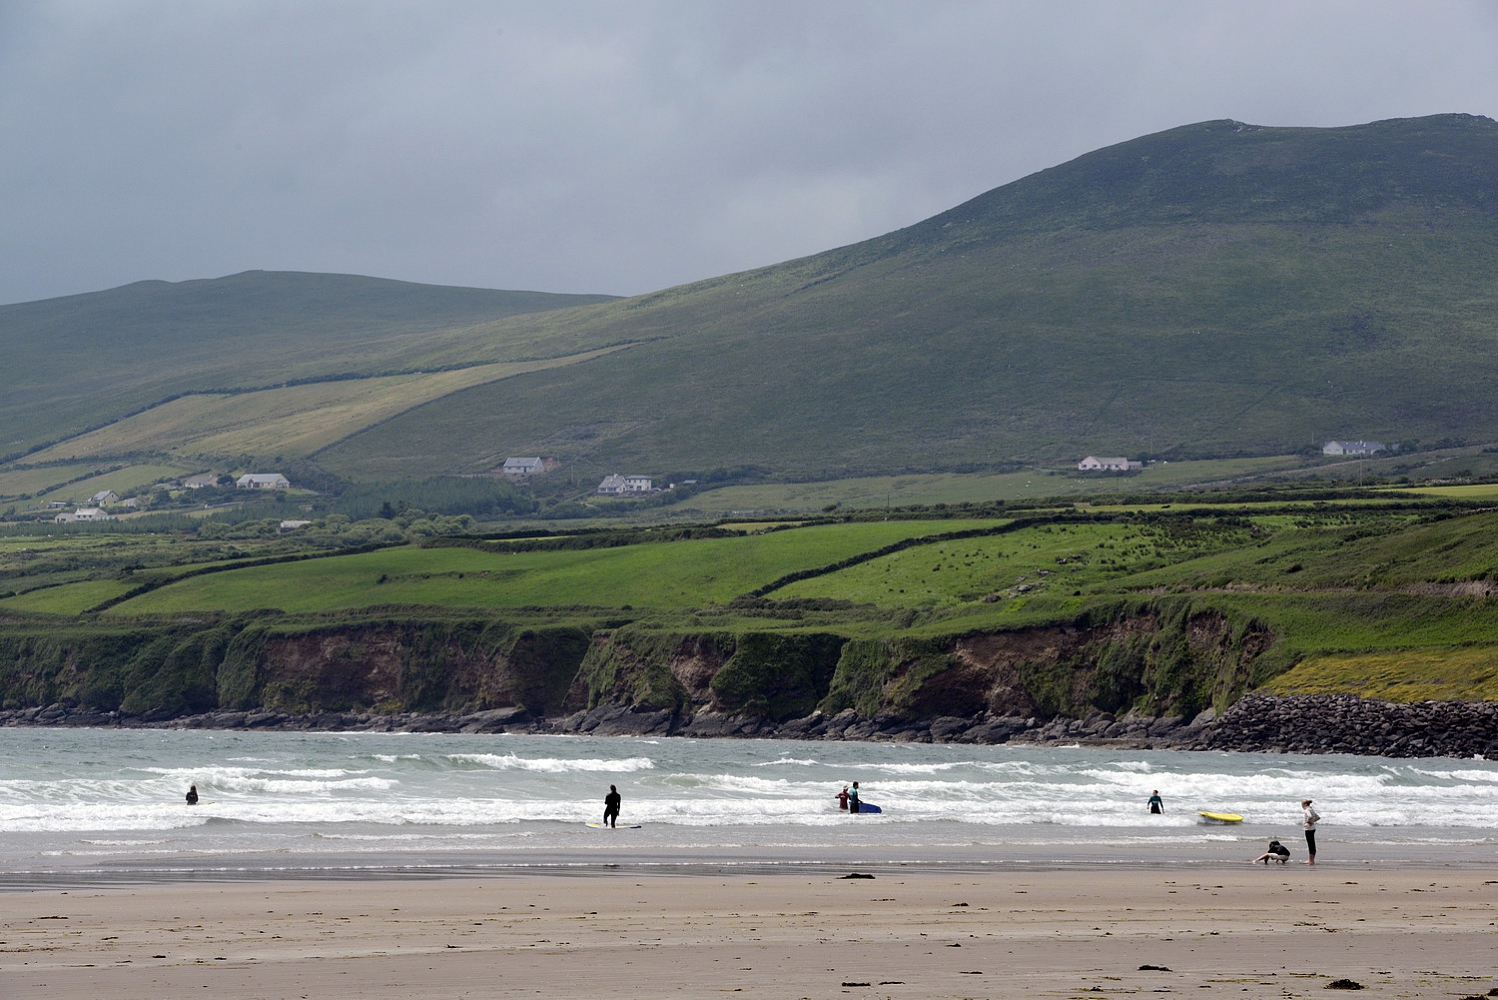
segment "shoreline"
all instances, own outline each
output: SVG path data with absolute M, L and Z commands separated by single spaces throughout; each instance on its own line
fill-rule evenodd
M 512 995 L 654 997 L 740 991 L 785 1000 L 854 996 L 900 1000 L 930 997 L 1023 998 L 1210 990 L 1238 997 L 1302 997 L 1348 979 L 1379 997 L 1484 995 L 1492 986 L 1492 912 L 1498 901 L 1498 865 L 1462 872 L 1402 869 L 1375 872 L 1243 864 L 1230 870 L 1032 871 L 873 871 L 874 878 L 851 880 L 821 872 L 714 872 L 685 877 L 620 870 L 586 875 L 535 874 L 443 880 L 285 880 L 0 892 L 0 981 L 17 997 L 154 999 L 212 988 L 216 996 L 320 998 Z
M 112 887 L 292 882 L 444 882 L 477 879 L 658 877 L 686 879 L 723 876 L 810 877 L 840 878 L 854 872 L 885 877 L 924 875 L 968 875 L 996 878 L 1065 873 L 1094 878 L 1147 873 L 1198 877 L 1239 872 L 1263 849 L 1264 837 L 1246 836 L 1205 846 L 1024 843 L 896 848 L 869 845 L 841 847 L 666 847 L 617 843 L 592 848 L 491 849 L 467 851 L 387 850 L 365 854 L 260 852 L 179 854 L 168 857 L 122 857 L 105 862 L 48 864 L 20 861 L 0 867 L 0 893 Z M 1323 839 L 1320 861 L 1313 869 L 1302 864 L 1304 853 L 1297 841 L 1291 864 L 1267 866 L 1272 871 L 1331 872 L 1340 878 L 1395 872 L 1477 873 L 1498 870 L 1498 844 L 1457 841 L 1436 847 L 1429 844 Z
M 832 716 L 818 713 L 781 722 L 704 710 L 683 718 L 675 712 L 612 704 L 559 717 L 538 718 L 517 707 L 470 712 L 380 714 L 331 711 L 298 715 L 269 711 L 219 711 L 187 716 L 135 715 L 63 705 L 0 710 L 0 728 L 76 728 L 246 731 L 569 735 L 927 743 L 1266 753 L 1341 754 L 1409 758 L 1498 759 L 1498 702 L 1386 702 L 1349 695 L 1274 695 L 1249 693 L 1220 716 L 1210 708 L 1191 719 L 1096 712 L 1085 718 L 999 716 L 906 718 L 885 713 L 865 718 L 850 708 Z

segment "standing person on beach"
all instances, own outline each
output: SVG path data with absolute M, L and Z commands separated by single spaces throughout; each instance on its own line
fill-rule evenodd
M 188 805 L 196 805 L 199 800 L 199 795 L 194 784 L 190 786 L 185 796 L 185 800 Z
M 1305 837 L 1309 856 L 1306 864 L 1315 866 L 1317 853 L 1315 838 L 1316 825 L 1321 817 L 1313 807 L 1312 799 L 1304 799 L 1301 803 L 1303 811 L 1303 825 L 1305 829 Z
M 1148 801 L 1147 805 L 1149 813 L 1157 815 L 1163 813 L 1163 801 L 1160 796 L 1159 790 L 1155 789 Z
M 847 811 L 849 807 L 850 794 L 847 786 L 845 785 L 839 794 L 835 797 L 838 801 L 840 810 Z
M 860 793 L 858 781 L 853 781 L 850 789 L 848 793 L 848 806 L 850 813 L 857 814 L 860 810 Z
M 604 825 L 616 828 L 618 815 L 621 807 L 622 799 L 615 785 L 611 784 L 609 793 L 605 796 L 603 821 Z

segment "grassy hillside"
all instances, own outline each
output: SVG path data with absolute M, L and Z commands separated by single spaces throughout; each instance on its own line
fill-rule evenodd
M 1483 117 L 1444 115 L 1333 129 L 1280 129 L 1216 120 L 1111 146 L 997 189 L 915 226 L 824 254 L 624 300 L 443 288 L 344 276 L 251 273 L 205 282 L 147 282 L 108 292 L 1 308 L 0 455 L 67 438 L 32 460 L 213 464 L 300 456 L 354 483 L 484 473 L 506 454 L 561 458 L 567 483 L 581 490 L 607 472 L 630 471 L 679 479 L 754 466 L 778 482 L 1012 471 L 1099 454 L 1245 460 L 1306 452 L 1330 437 L 1450 444 L 1498 441 L 1498 402 L 1487 389 L 1498 368 L 1498 124 Z M 724 495 L 703 510 L 796 506 Z
M 514 361 L 553 356 L 526 342 L 503 343 L 472 327 L 498 318 L 609 301 L 609 296 L 559 295 L 423 285 L 356 276 L 252 271 L 224 278 L 174 283 L 146 281 L 107 291 L 0 307 L 0 347 L 8 361 L 0 373 L 0 454 L 11 454 L 121 417 L 141 407 L 184 392 L 261 386 L 354 373 L 365 375 L 487 361 Z
M 596 470 L 690 471 L 749 463 L 808 478 L 978 467 L 1105 453 L 1213 456 L 1294 452 L 1333 437 L 1498 439 L 1498 404 L 1482 387 L 1498 373 L 1494 315 L 1498 300 L 1498 123 L 1456 114 L 1336 129 L 1275 129 L 1212 121 L 1134 140 L 1010 184 L 907 230 L 812 257 L 602 306 L 586 313 L 514 318 L 494 326 L 504 336 L 581 335 L 600 343 L 649 341 L 599 362 L 461 391 L 371 429 L 319 454 L 326 466 L 354 479 L 396 457 L 409 475 L 476 468 L 483 460 L 467 439 L 499 440 L 516 453 L 546 452 Z

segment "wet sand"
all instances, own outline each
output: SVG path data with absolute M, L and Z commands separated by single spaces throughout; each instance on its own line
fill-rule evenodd
M 1201 997 L 1326 997 L 1328 983 L 1349 978 L 1365 987 L 1359 997 L 1463 997 L 1485 995 L 1498 984 L 1498 866 L 1372 870 L 1332 865 L 1251 866 L 1243 862 L 1206 869 L 997 871 L 871 869 L 874 879 L 842 879 L 829 872 L 648 875 L 627 868 L 579 876 L 525 873 L 481 878 L 234 882 L 0 891 L 0 997 L 128 1000 L 190 997 L 324 1000 L 411 997 L 696 997 L 738 992 L 769 998 L 1070 998 L 1165 992 Z

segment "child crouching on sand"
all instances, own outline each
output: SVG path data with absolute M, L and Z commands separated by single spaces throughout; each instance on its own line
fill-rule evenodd
M 1254 859 L 1250 863 L 1257 863 L 1261 862 L 1267 865 L 1272 861 L 1276 861 L 1282 864 L 1286 863 L 1290 856 L 1289 850 L 1277 840 L 1271 840 L 1265 853 Z

